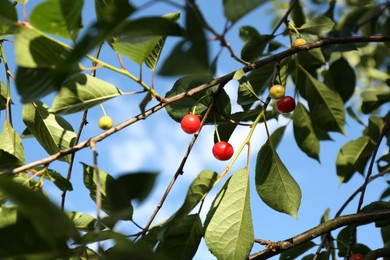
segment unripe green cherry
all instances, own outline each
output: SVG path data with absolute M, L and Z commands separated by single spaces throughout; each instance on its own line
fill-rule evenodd
M 282 85 L 276 84 L 270 88 L 270 90 L 269 94 L 272 99 L 277 100 L 278 100 L 284 97 L 285 95 L 285 89 Z
M 104 116 L 103 116 L 99 119 L 98 124 L 100 129 L 101 128 L 103 130 L 107 130 L 111 128 L 113 124 L 113 122 L 112 118 L 106 115 Z

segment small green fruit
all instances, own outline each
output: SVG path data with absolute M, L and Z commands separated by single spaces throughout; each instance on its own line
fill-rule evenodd
M 107 130 L 111 128 L 113 124 L 113 121 L 111 117 L 104 115 L 106 116 L 102 116 L 99 120 L 98 122 L 99 128 L 101 128 L 103 130 Z
M 285 95 L 285 89 L 282 85 L 276 84 L 277 85 L 273 85 L 270 89 L 270 91 L 269 93 L 271 98 L 275 100 L 278 100 L 284 97 Z

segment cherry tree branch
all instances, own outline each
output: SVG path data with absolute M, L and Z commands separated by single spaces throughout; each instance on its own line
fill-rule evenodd
M 50 156 L 16 168 L 9 170 L 9 172 L 14 174 L 19 173 L 43 164 L 48 164 L 57 159 L 76 152 L 90 146 L 90 141 L 100 142 L 109 136 L 138 121 L 145 119 L 149 116 L 168 105 L 183 99 L 194 95 L 209 88 L 219 84 L 224 85 L 233 78 L 235 71 L 233 71 L 225 75 L 187 91 L 181 93 L 169 98 L 162 98 L 159 104 L 119 124 L 107 131 L 93 137 L 67 149 L 61 151 Z M 336 44 L 345 44 L 363 42 L 390 42 L 390 36 L 354 36 L 356 37 L 326 38 L 300 46 L 292 48 L 286 50 L 255 62 L 248 66 L 243 67 L 244 72 L 249 72 L 258 69 L 267 64 L 274 62 L 279 62 L 283 59 L 300 52 L 316 48 L 325 47 Z
M 379 211 L 375 211 L 371 212 L 354 214 L 342 216 L 328 221 L 302 233 L 288 239 L 274 243 L 273 243 L 272 249 L 266 249 L 250 255 L 249 259 L 254 260 L 267 259 L 271 257 L 279 254 L 293 247 L 297 246 L 320 236 L 331 231 L 350 224 L 363 225 L 374 222 L 389 219 L 390 217 L 390 210 L 383 210 Z

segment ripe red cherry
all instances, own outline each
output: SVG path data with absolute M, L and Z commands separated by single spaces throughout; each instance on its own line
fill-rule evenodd
M 292 112 L 295 108 L 296 105 L 295 102 L 294 98 L 290 96 L 284 96 L 283 98 L 278 101 L 277 102 L 277 108 L 280 113 L 288 113 Z
M 231 144 L 227 142 L 223 141 L 221 141 L 216 143 L 215 143 L 212 149 L 212 152 L 215 158 L 222 161 L 229 160 L 232 156 L 234 152 L 234 150 Z
M 198 131 L 200 127 L 200 120 L 199 116 L 192 114 L 188 114 L 184 116 L 181 121 L 181 127 L 185 133 L 192 134 Z
M 348 259 L 351 260 L 364 260 L 364 256 L 362 254 L 358 253 L 353 255 Z

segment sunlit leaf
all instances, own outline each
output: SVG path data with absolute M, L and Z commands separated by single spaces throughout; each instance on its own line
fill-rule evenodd
M 0 1 L 0 36 L 13 34 L 16 28 L 17 21 L 18 19 L 16 10 L 12 3 L 9 1 Z
M 348 182 L 349 180 L 356 171 L 363 173 L 366 164 L 371 155 L 374 148 L 373 144 L 368 136 L 362 136 L 357 139 L 350 141 L 343 145 L 339 152 L 336 160 L 336 164 L 337 174 L 339 178 L 340 182 Z
M 57 114 L 65 114 L 74 113 L 86 110 L 112 98 L 122 95 L 122 92 L 115 86 L 107 82 L 87 74 L 76 74 L 69 78 L 63 85 L 53 101 L 51 111 Z
M 257 192 L 260 197 L 268 206 L 277 211 L 288 214 L 296 218 L 298 217 L 297 213 L 300 206 L 302 196 L 300 187 L 293 178 L 268 140 L 262 147 L 257 155 L 256 168 L 256 177 L 255 179 Z
M 203 228 L 201 220 L 198 214 L 193 214 L 181 218 L 177 225 L 171 226 L 165 233 L 165 237 L 157 247 L 156 252 L 161 253 L 171 259 L 192 259 L 196 252 L 198 248 L 200 242 L 203 235 Z
M 64 0 L 48 0 L 37 5 L 32 11 L 29 19 L 34 26 L 39 29 L 46 32 L 59 36 L 74 40 L 76 39 L 79 31 L 82 28 L 81 13 L 83 5 L 83 0 L 74 0 L 70 1 Z
M 369 90 L 362 93 L 361 94 L 363 101 L 361 108 L 362 112 L 366 114 L 367 114 L 377 109 L 384 104 L 390 102 L 390 91 L 376 90 Z
M 265 2 L 264 0 L 253 0 L 243 1 L 245 2 L 238 0 L 225 0 L 223 1 L 224 13 L 225 17 L 229 20 L 234 23 L 247 14 L 252 11 L 257 7 Z
M 0 110 L 4 110 L 6 108 L 7 96 L 7 91 L 3 84 L 3 83 L 0 79 Z
M 258 96 L 255 92 L 250 82 L 242 69 L 240 69 L 235 72 L 233 79 L 237 80 L 239 82 L 238 95 L 237 103 L 241 105 L 244 105 L 251 104 L 255 101 L 259 100 Z
M 89 215 L 81 213 L 83 212 L 78 212 L 73 211 L 65 213 L 67 214 L 67 215 L 71 220 L 74 224 L 75 226 L 78 230 L 88 232 L 86 231 L 91 231 L 95 230 L 96 223 L 96 219 Z
M 304 152 L 310 157 L 319 161 L 319 156 L 320 144 L 313 127 L 312 122 L 308 113 L 305 107 L 300 103 L 298 103 L 294 111 L 293 118 L 293 122 L 294 136 L 297 143 L 300 149 Z
M 23 164 L 25 163 L 25 159 L 24 150 L 21 139 L 18 134 L 13 128 L 11 124 L 7 121 L 4 121 L 2 132 L 0 134 L 0 150 L 9 154 L 16 158 L 18 160 L 18 164 Z
M 304 33 L 317 35 L 322 36 L 329 32 L 333 27 L 335 24 L 331 19 L 325 16 L 319 16 L 308 21 L 297 29 L 301 32 Z
M 249 174 L 247 169 L 241 169 L 234 173 L 226 182 L 219 192 L 212 204 L 211 208 L 208 213 L 205 222 L 205 241 L 210 251 L 219 259 L 245 259 L 248 257 L 254 241 L 254 235 L 253 230 L 249 196 Z
M 334 131 L 344 133 L 345 116 L 343 102 L 339 94 L 335 91 L 329 88 L 321 82 L 315 78 L 302 67 L 299 68 L 305 73 L 307 77 L 306 84 L 306 90 L 307 98 L 310 110 L 310 115 L 314 124 L 316 124 L 325 130 L 330 131 Z
M 76 134 L 70 124 L 62 117 L 49 112 L 47 106 L 41 102 L 38 101 L 33 103 L 24 105 L 22 114 L 23 120 L 28 129 L 34 136 L 44 149 L 51 155 L 59 152 L 73 146 L 75 142 Z M 59 159 L 70 163 L 71 155 L 66 155 Z

